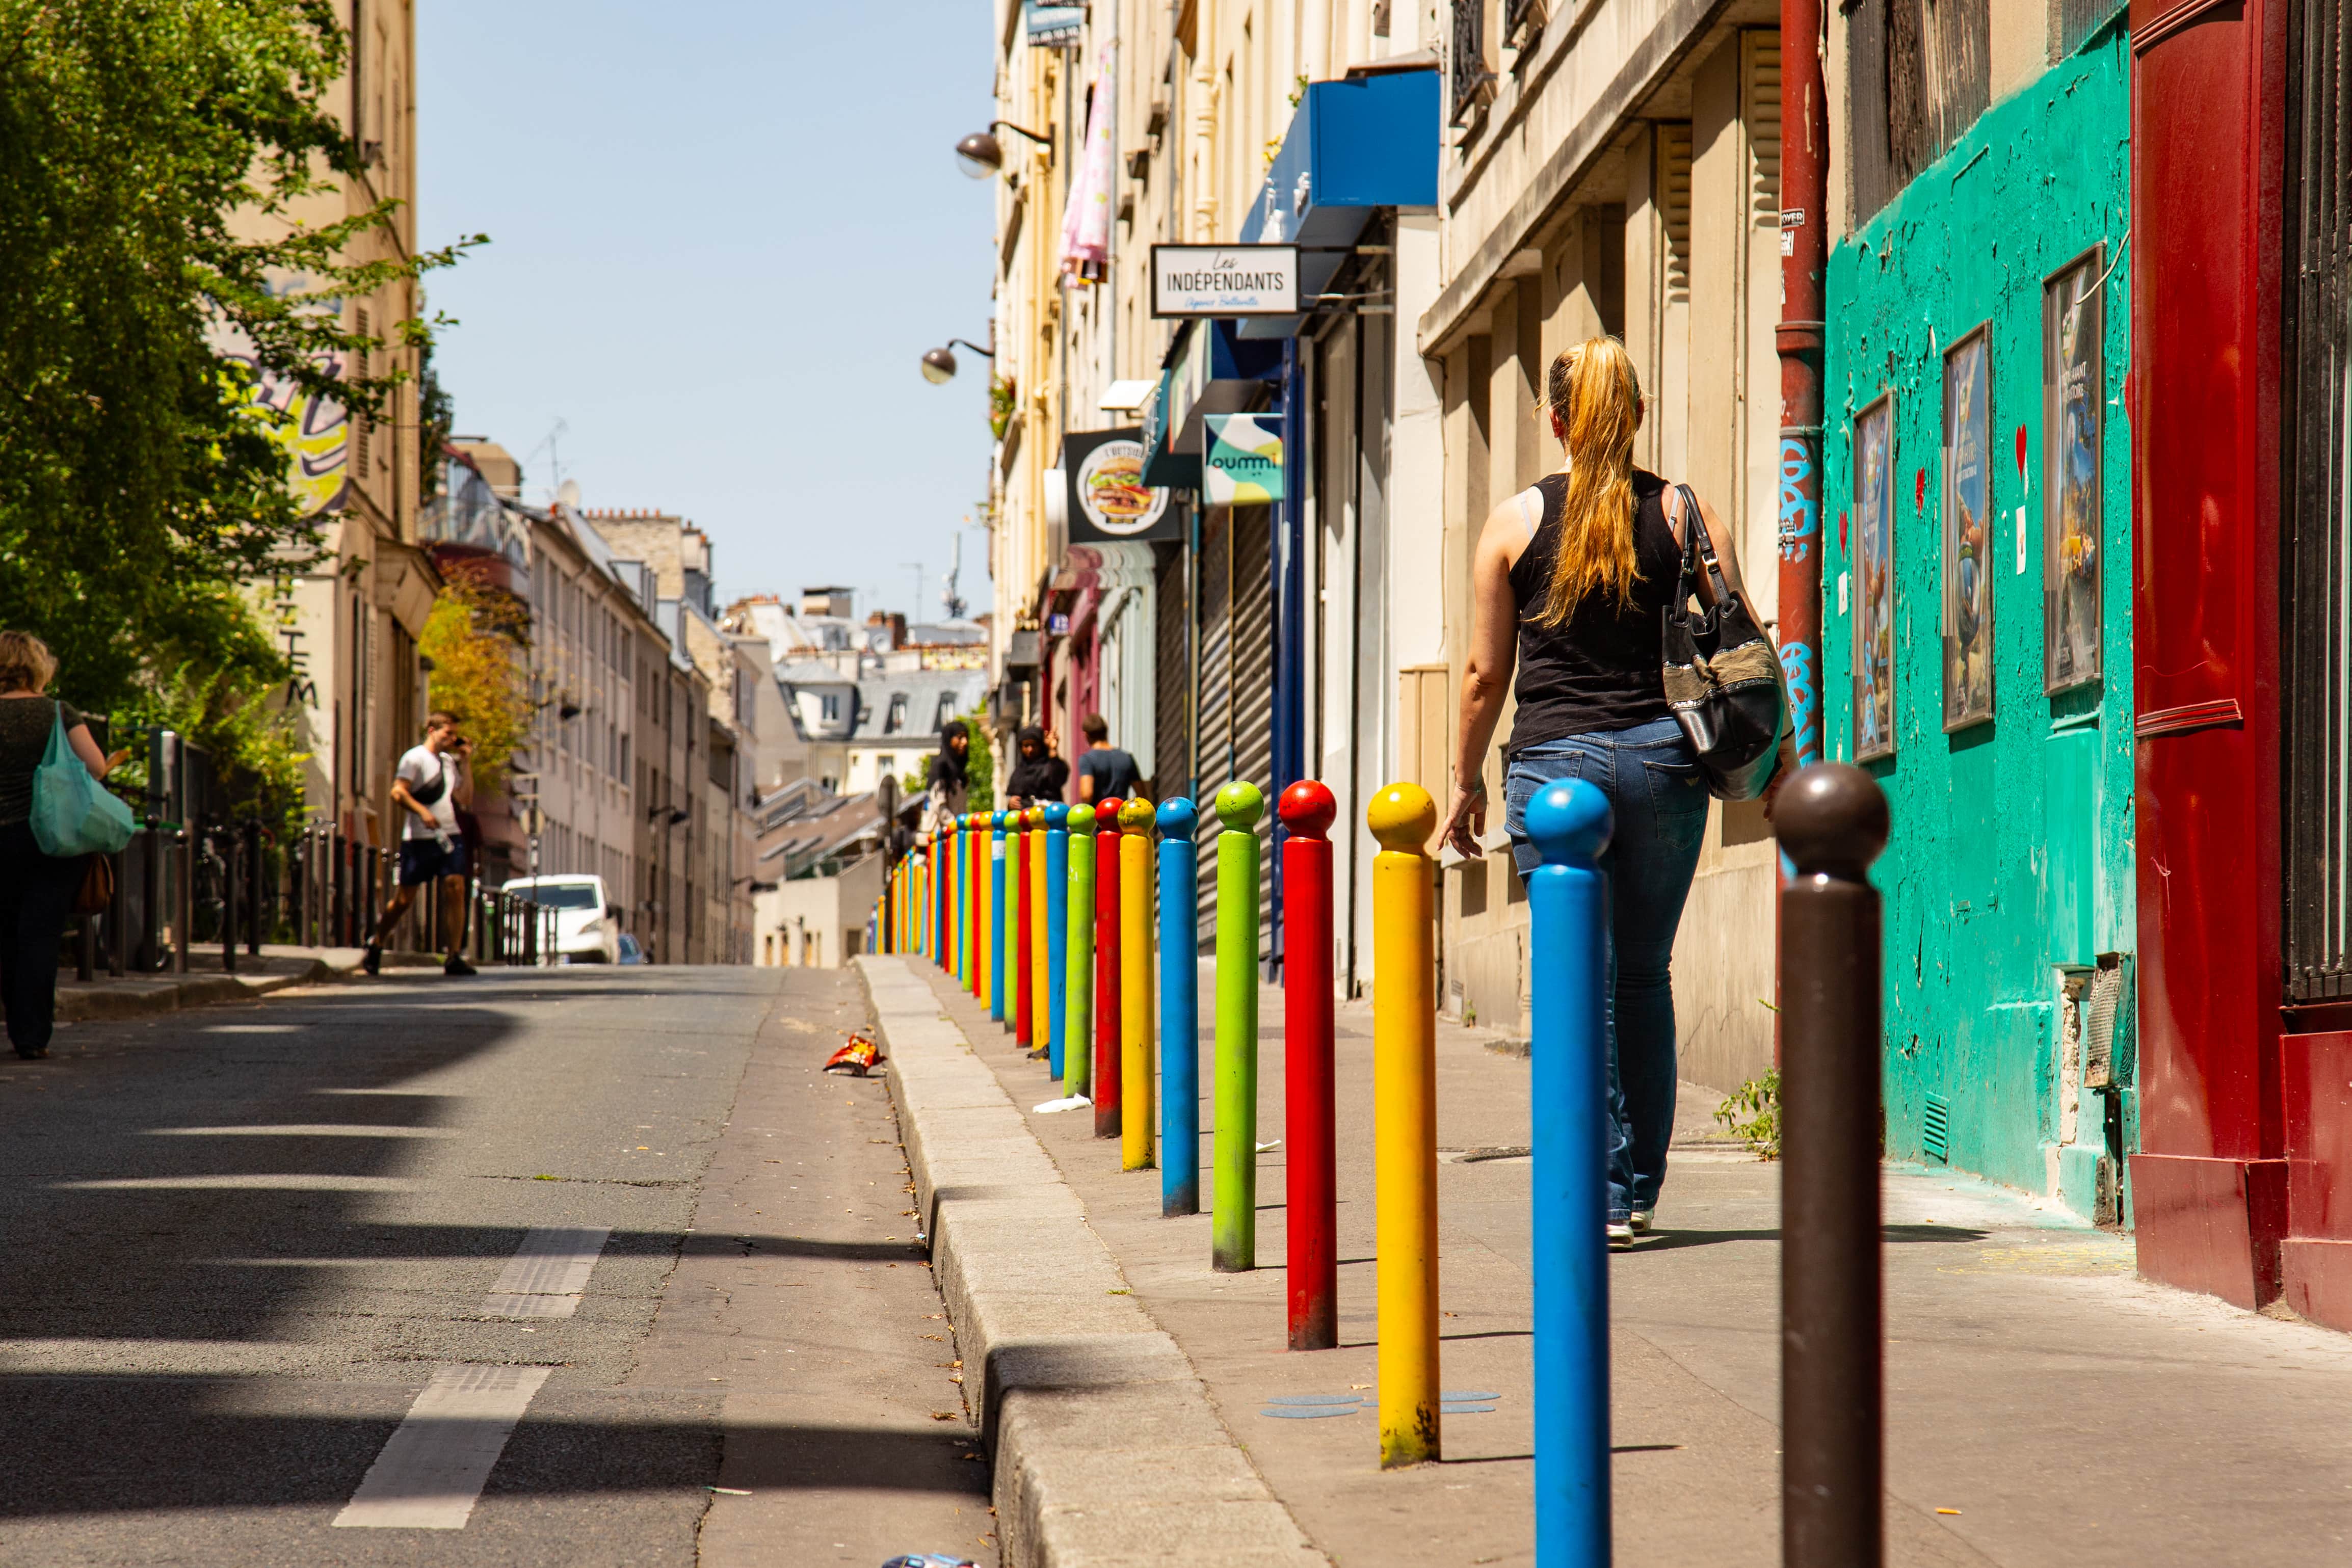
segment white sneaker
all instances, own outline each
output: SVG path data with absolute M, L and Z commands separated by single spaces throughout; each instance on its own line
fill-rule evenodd
M 1631 1228 L 1635 1234 L 1647 1234 L 1653 1229 L 1654 1210 L 1646 1208 L 1633 1211 L 1630 1221 Z
M 1606 1235 L 1609 1247 L 1613 1250 L 1630 1249 L 1633 1246 L 1634 1233 L 1633 1226 L 1624 1220 L 1610 1220 L 1606 1227 Z

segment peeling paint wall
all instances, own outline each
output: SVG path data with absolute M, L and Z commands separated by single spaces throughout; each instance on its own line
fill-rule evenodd
M 2068 1060 L 2067 967 L 2131 949 L 2134 935 L 2129 434 L 2123 396 L 2129 339 L 2127 272 L 2116 266 L 2104 286 L 2103 683 L 2045 695 L 2043 674 L 2043 281 L 2095 245 L 2128 266 L 2129 46 L 2119 19 L 1987 111 L 1956 146 L 1831 255 L 1826 398 L 1823 697 L 1827 751 L 1843 761 L 1854 758 L 1853 622 L 1863 582 L 1856 562 L 1853 418 L 1884 393 L 1893 393 L 1895 754 L 1865 765 L 1889 794 L 1895 834 L 1875 877 L 1885 896 L 1885 1009 L 1887 1156 L 1932 1162 L 1928 1097 L 1941 1097 L 1950 1165 L 2091 1209 L 2102 1166 L 2105 1096 L 2084 1093 Z M 1943 362 L 1953 343 L 1990 322 L 1993 718 L 1951 734 L 1943 728 Z M 2114 1095 L 2125 1150 L 2137 1141 L 2128 1092 Z M 2019 507 L 2027 508 L 2024 569 L 2016 570 Z

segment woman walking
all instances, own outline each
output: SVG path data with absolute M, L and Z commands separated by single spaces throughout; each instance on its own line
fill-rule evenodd
M 60 715 L 74 754 L 96 779 L 104 779 L 112 763 L 100 754 L 79 712 L 45 695 L 58 664 L 42 641 L 24 632 L 0 632 L 0 1008 L 5 1008 L 7 1035 L 20 1059 L 46 1058 L 53 1030 L 60 940 L 65 918 L 85 870 L 86 856 L 53 857 L 41 852 L 32 832 L 33 782 Z
M 1643 405 L 1632 361 L 1618 339 L 1599 336 L 1564 352 L 1551 365 L 1546 392 L 1553 431 L 1567 451 L 1562 467 L 1496 508 L 1487 519 L 1474 558 L 1472 639 L 1464 680 L 1454 797 L 1443 836 L 1464 856 L 1479 858 L 1487 809 L 1483 768 L 1506 693 L 1517 674 L 1515 726 L 1505 756 L 1506 825 L 1522 876 L 1540 863 L 1523 821 L 1528 803 L 1546 783 L 1580 778 L 1601 789 L 1614 810 L 1614 835 L 1599 862 L 1609 893 L 1611 990 L 1608 1018 L 1610 1134 L 1608 1237 L 1619 1248 L 1652 1226 L 1674 1121 L 1677 1073 L 1670 957 L 1706 823 L 1709 796 L 1695 753 L 1672 716 L 1662 680 L 1662 619 L 1677 589 L 1686 510 L 1666 480 L 1633 466 L 1631 455 Z M 1743 594 L 1728 534 L 1704 502 L 1697 508 L 1731 587 Z
M 927 781 L 927 826 L 934 835 L 952 831 L 967 807 L 970 779 L 969 768 L 970 728 L 963 719 L 950 719 L 942 726 L 940 750 L 932 759 Z

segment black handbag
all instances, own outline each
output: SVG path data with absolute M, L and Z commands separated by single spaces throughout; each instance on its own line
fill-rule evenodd
M 1678 486 L 1685 533 L 1675 595 L 1663 614 L 1662 656 L 1664 688 L 1674 716 L 1696 753 L 1712 796 L 1724 800 L 1751 800 L 1764 794 L 1776 770 L 1790 709 L 1777 650 L 1761 631 L 1749 605 L 1726 581 L 1694 493 L 1685 486 Z M 1702 569 L 1713 593 L 1713 604 L 1696 612 L 1691 604 Z

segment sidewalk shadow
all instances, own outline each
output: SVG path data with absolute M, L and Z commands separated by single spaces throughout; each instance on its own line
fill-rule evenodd
M 1751 1229 L 1676 1229 L 1654 1232 L 1636 1241 L 1631 1250 L 1636 1254 L 1752 1240 L 1778 1243 L 1783 1238 L 1780 1228 Z M 1940 1243 L 1970 1243 L 1985 1240 L 1990 1232 L 1963 1226 L 1929 1224 L 1897 1224 L 1882 1227 L 1882 1239 L 1888 1244 Z

